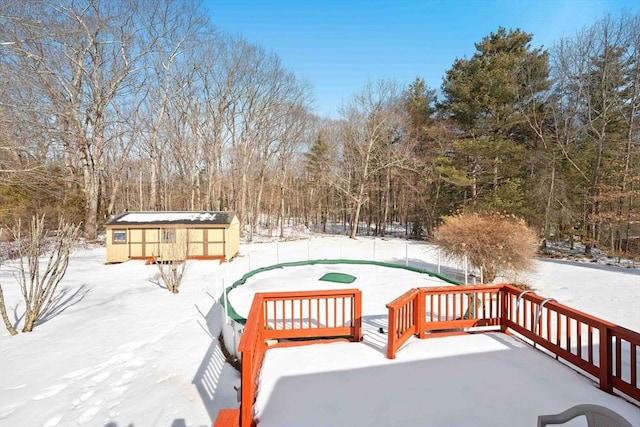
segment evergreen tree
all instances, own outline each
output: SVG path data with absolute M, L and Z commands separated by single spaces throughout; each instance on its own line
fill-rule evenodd
M 512 213 L 525 214 L 525 191 L 521 183 L 527 170 L 528 149 L 534 146 L 533 141 L 536 137 L 528 124 L 526 113 L 537 100 L 538 95 L 549 87 L 547 52 L 529 47 L 533 36 L 517 29 L 509 32 L 500 27 L 497 32 L 491 34 L 475 45 L 476 53 L 469 59 L 457 59 L 447 72 L 442 88 L 446 100 L 441 106 L 443 111 L 458 127 L 462 136 L 456 144 L 450 166 L 450 176 L 460 176 L 463 172 L 467 180 L 456 179 L 457 183 L 469 185 L 468 202 L 479 207 L 504 210 Z
M 326 227 L 330 198 L 329 192 L 330 190 L 326 180 L 330 163 L 330 149 L 323 132 L 319 132 L 308 152 L 304 153 L 304 163 L 308 184 L 307 188 L 308 200 L 306 200 L 311 211 L 310 216 L 314 218 L 314 224 L 321 224 L 321 231 L 326 233 Z

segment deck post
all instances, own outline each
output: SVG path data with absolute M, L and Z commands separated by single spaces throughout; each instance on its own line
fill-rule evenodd
M 354 294 L 354 298 L 353 302 L 354 308 L 354 341 L 359 342 L 363 341 L 362 322 L 362 292 L 358 289 Z
M 500 299 L 500 329 L 502 333 L 507 333 L 507 328 L 508 320 L 510 319 L 509 306 L 508 302 L 510 298 L 510 294 L 506 286 L 502 286 L 499 291 L 498 296 Z
M 253 362 L 254 355 L 252 350 L 247 349 L 242 355 L 241 391 L 240 414 L 240 427 L 251 427 L 253 422 L 253 404 L 255 397 L 254 391 L 255 385 L 254 383 Z
M 599 329 L 599 383 L 600 389 L 609 393 L 613 393 L 613 388 L 611 383 L 612 365 L 612 338 L 610 329 L 606 325 L 602 325 Z
M 389 309 L 388 326 L 387 357 L 389 359 L 395 359 L 396 333 L 397 329 L 396 320 L 396 310 L 393 309 Z
M 416 335 L 421 340 L 424 336 L 424 325 L 426 317 L 426 310 L 425 303 L 426 299 L 424 291 L 421 287 L 414 297 L 414 324 Z

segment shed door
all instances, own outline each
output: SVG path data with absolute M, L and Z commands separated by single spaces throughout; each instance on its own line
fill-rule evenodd
M 202 243 L 206 241 L 206 229 L 194 228 L 190 228 L 188 231 L 188 238 L 187 236 L 189 250 L 187 254 L 191 257 L 201 257 L 207 255 L 206 248 L 204 243 Z
M 144 254 L 144 234 L 143 230 L 139 229 L 130 229 L 129 234 L 129 257 L 142 257 Z

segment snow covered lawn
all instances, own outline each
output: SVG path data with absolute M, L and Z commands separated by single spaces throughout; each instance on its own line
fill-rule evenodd
M 102 426 L 115 427 L 136 426 L 210 426 L 220 408 L 237 407 L 235 386 L 239 385 L 239 374 L 223 360 L 217 341 L 222 317 L 215 303 L 223 285 L 228 286 L 250 270 L 279 262 L 324 258 L 347 258 L 395 262 L 433 270 L 438 268 L 437 249 L 418 242 L 361 238 L 355 241 L 342 237 L 317 237 L 310 240 L 242 245 L 239 257 L 222 267 L 211 261 L 190 261 L 179 295 L 173 295 L 159 286 L 156 267 L 140 261 L 105 266 L 105 248 L 82 249 L 74 255 L 61 286 L 63 292 L 57 306 L 57 314 L 37 326 L 32 333 L 12 337 L 3 329 L 0 333 L 0 427 L 61 426 Z M 530 281 L 540 294 L 640 332 L 640 270 L 595 268 L 559 262 L 539 261 Z M 20 295 L 13 274 L 11 261 L 0 266 L 0 277 L 11 318 L 21 316 Z M 380 383 L 379 388 L 384 393 L 397 393 L 397 399 L 405 399 L 404 387 Z M 444 390 L 439 372 L 433 372 L 432 390 Z M 381 361 L 386 360 L 380 350 L 381 342 L 372 351 Z M 513 350 L 487 352 L 508 358 Z M 271 411 L 282 411 L 273 402 L 264 407 Z M 453 266 L 441 267 L 443 274 L 454 273 Z M 365 282 L 357 281 L 349 286 L 364 288 Z M 455 372 L 455 367 L 444 358 L 438 362 L 445 363 Z M 296 278 L 292 276 L 289 286 L 296 289 Z M 397 358 L 408 356 L 404 348 Z M 520 389 L 525 401 L 528 390 Z
M 37 326 L 32 333 L 11 337 L 4 330 L 0 339 L 0 427 L 57 426 L 197 426 L 207 426 L 220 408 L 237 405 L 233 384 L 239 384 L 239 375 L 223 358 L 217 346 L 220 316 L 212 312 L 216 262 L 200 261 L 191 263 L 181 292 L 175 296 L 157 285 L 157 267 L 138 261 L 104 266 L 105 248 L 97 248 L 76 253 L 63 282 L 65 292 L 57 316 Z M 0 272 L 9 308 L 15 307 L 17 298 L 8 264 Z

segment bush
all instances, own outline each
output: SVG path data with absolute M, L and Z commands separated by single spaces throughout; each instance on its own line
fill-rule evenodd
M 528 270 L 531 266 L 537 249 L 537 238 L 535 232 L 528 227 L 523 220 L 511 215 L 507 215 L 496 213 L 464 213 L 456 216 L 446 218 L 441 226 L 436 229 L 434 241 L 448 257 L 457 261 L 462 261 L 467 257 L 469 265 L 478 270 L 482 268 L 484 283 L 491 283 L 500 275 Z
M 158 268 L 160 277 L 165 286 L 171 293 L 176 294 L 179 292 L 179 288 L 182 283 L 184 275 L 186 270 L 188 254 L 188 243 L 181 241 L 180 242 L 168 245 L 163 252 L 158 255 L 152 254 L 154 263 Z
M 69 261 L 71 251 L 79 235 L 79 226 L 70 224 L 61 218 L 56 229 L 50 231 L 45 226 L 46 222 L 44 216 L 34 217 L 29 224 L 27 232 L 23 233 L 23 226 L 19 219 L 11 231 L 15 248 L 13 254 L 18 260 L 17 277 L 25 305 L 24 322 L 22 332 L 31 332 L 36 325 L 47 316 L 55 316 L 55 305 L 60 293 L 58 287 L 65 274 Z M 0 314 L 7 329 L 11 335 L 18 334 L 7 315 L 2 288 L 0 283 Z

